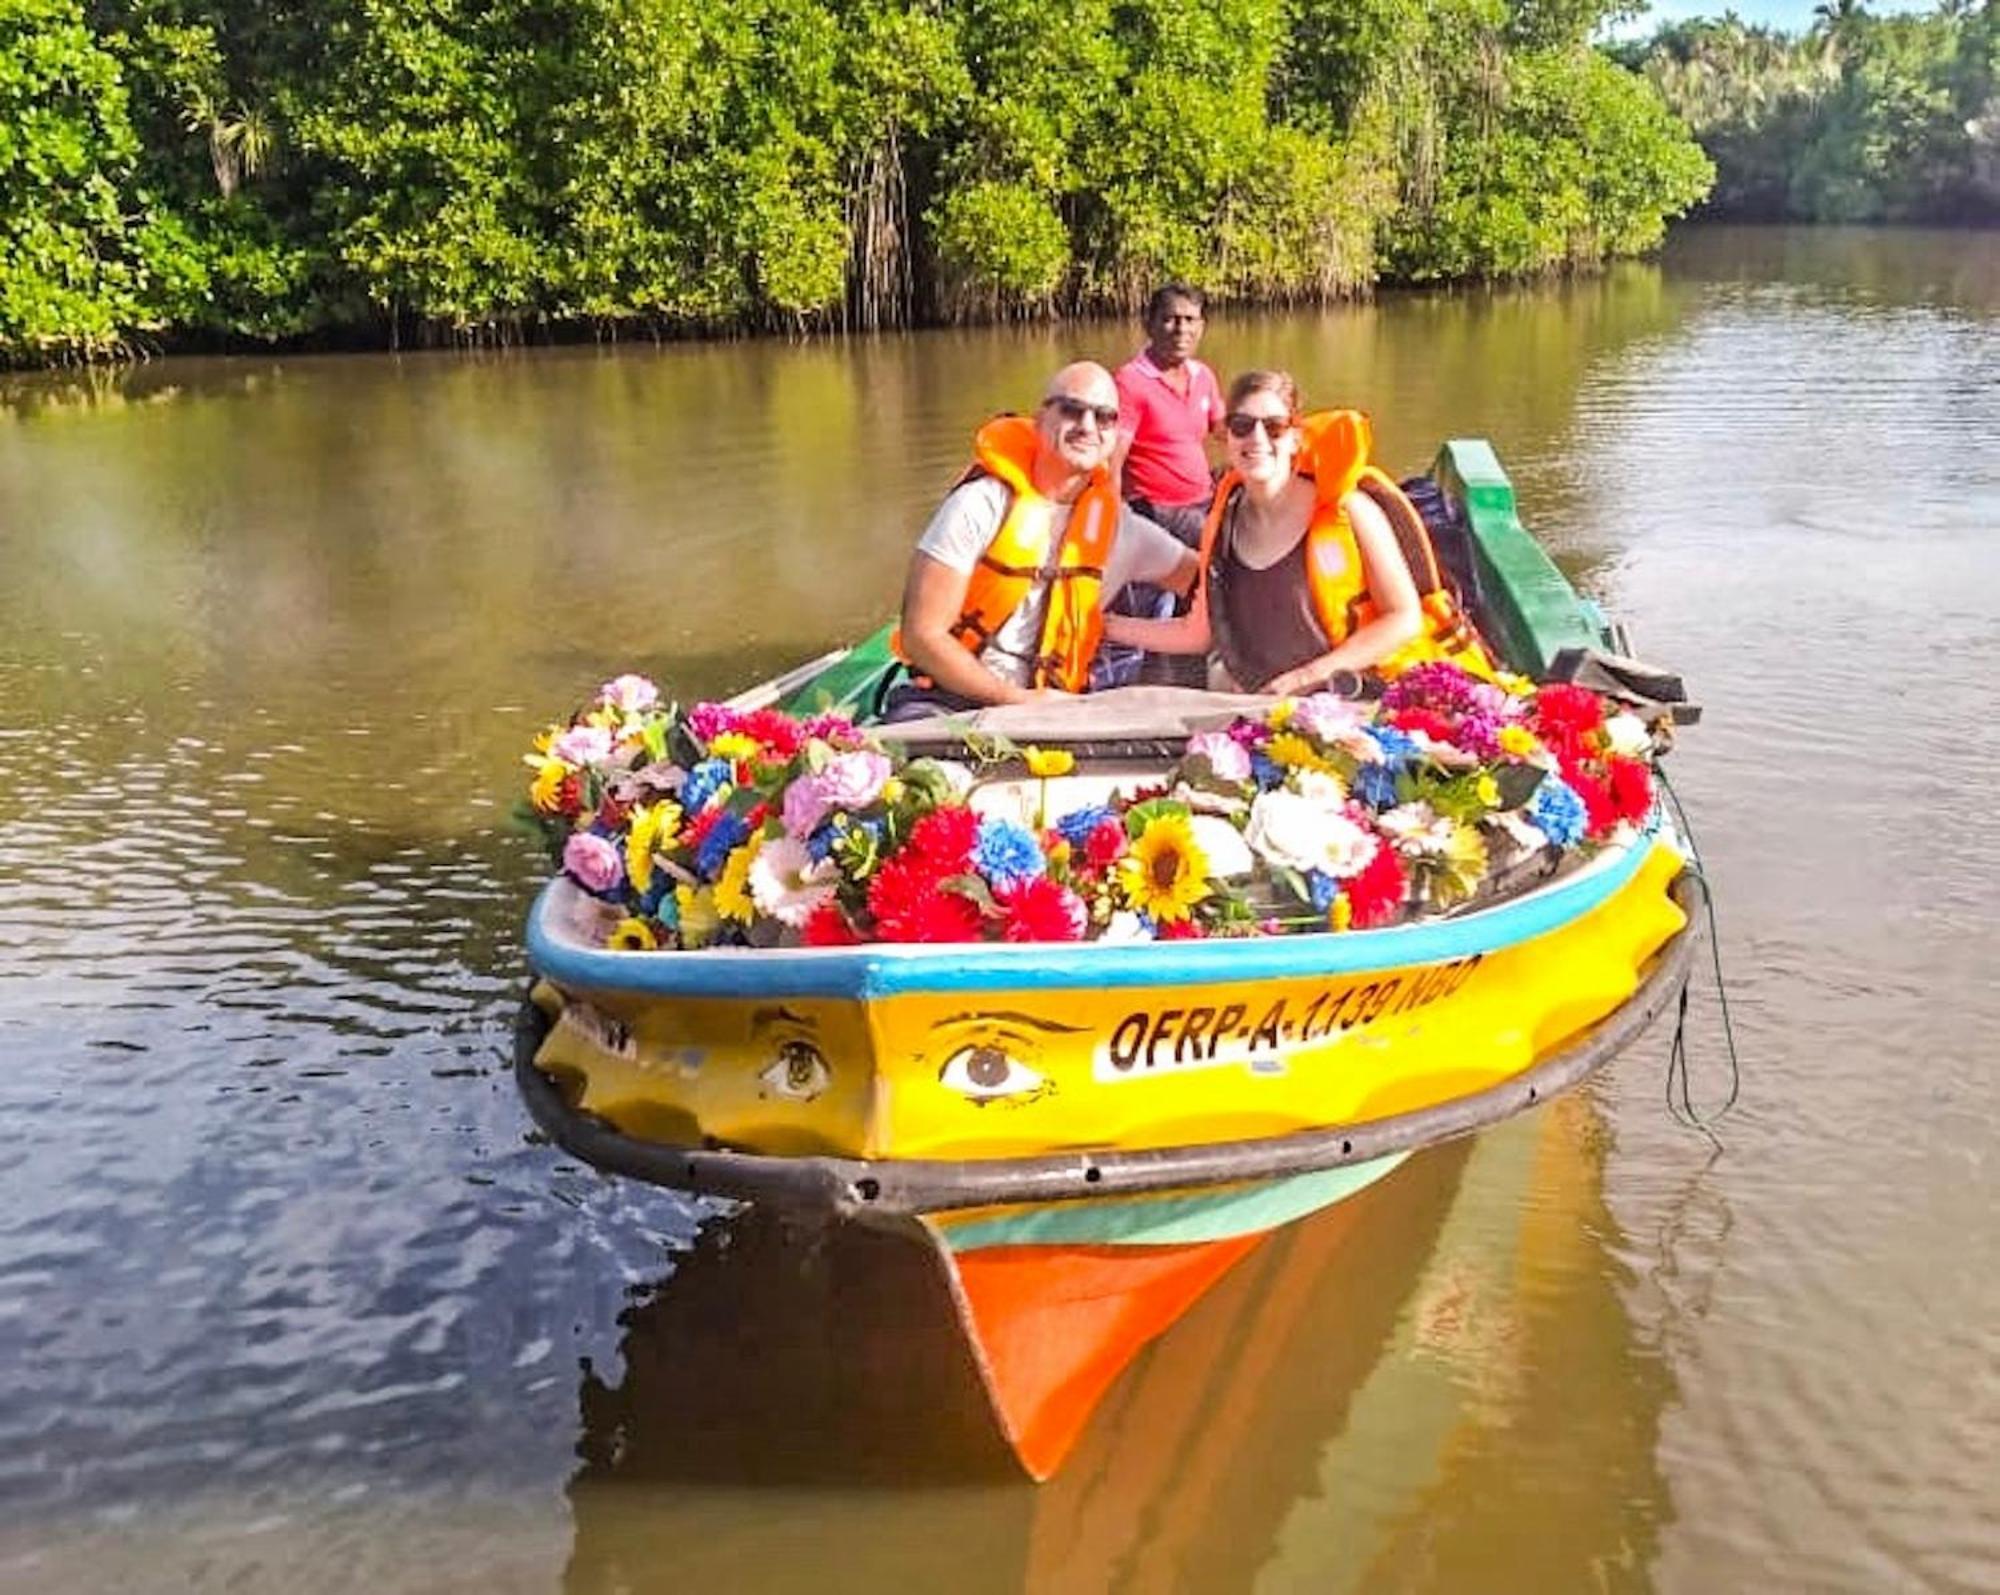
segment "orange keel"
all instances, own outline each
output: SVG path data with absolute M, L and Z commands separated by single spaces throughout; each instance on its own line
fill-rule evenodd
M 1210 1287 L 1269 1233 L 1258 1231 L 1230 1238 L 1173 1245 L 1006 1245 L 947 1256 L 955 1279 L 955 1295 L 1002 1429 L 1029 1474 L 1039 1482 L 1053 1475 L 1073 1447 L 1106 1390 L 1143 1346 L 1173 1324 Z

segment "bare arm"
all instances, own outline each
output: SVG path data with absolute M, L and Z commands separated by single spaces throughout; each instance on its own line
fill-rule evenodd
M 1375 503 L 1357 490 L 1343 501 L 1363 563 L 1368 590 L 1377 613 L 1332 650 L 1270 680 L 1262 690 L 1280 695 L 1313 691 L 1338 670 L 1361 671 L 1375 665 L 1421 633 L 1424 617 L 1415 584 L 1391 527 Z
M 906 581 L 901 614 L 901 643 L 913 667 L 945 690 L 980 703 L 997 704 L 1026 701 L 1035 694 L 994 674 L 958 643 L 950 631 L 963 610 L 970 577 L 920 551 L 912 557 Z
M 1105 637 L 1111 642 L 1139 647 L 1155 653 L 1202 654 L 1210 650 L 1211 642 L 1205 583 L 1197 584 L 1188 614 L 1167 619 L 1146 619 L 1109 613 L 1104 616 Z M 1173 591 L 1184 592 L 1198 570 L 1199 562 L 1191 550 L 1171 583 L 1165 583 Z

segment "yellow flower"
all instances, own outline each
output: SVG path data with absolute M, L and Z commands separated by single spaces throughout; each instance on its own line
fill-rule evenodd
M 1490 773 L 1482 773 L 1476 784 L 1475 791 L 1480 802 L 1488 808 L 1498 808 L 1500 801 L 1500 793 L 1497 781 Z
M 1508 671 L 1501 671 L 1496 674 L 1496 683 L 1511 696 L 1520 697 L 1531 696 L 1535 690 L 1535 683 L 1528 677 Z
M 1207 858 L 1196 842 L 1188 816 L 1164 813 L 1151 819 L 1118 866 L 1120 888 L 1129 906 L 1161 923 L 1189 919 L 1192 908 L 1210 895 Z
M 1346 892 L 1342 891 L 1335 899 L 1329 911 L 1329 924 L 1331 929 L 1337 932 L 1343 932 L 1351 928 L 1353 911 L 1351 902 Z
M 1335 767 L 1330 760 L 1316 750 L 1306 738 L 1298 734 L 1286 732 L 1273 737 L 1266 747 L 1266 755 L 1280 765 L 1326 772 L 1333 772 Z
M 614 950 L 645 951 L 656 949 L 659 945 L 658 939 L 649 923 L 644 918 L 628 917 L 619 921 L 608 936 L 606 946 Z
M 682 945 L 687 948 L 696 948 L 706 945 L 720 929 L 721 920 L 716 908 L 714 889 L 706 885 L 695 887 L 680 885 L 676 890 L 679 929 Z
M 880 792 L 880 798 L 883 803 L 892 805 L 900 800 L 905 792 L 904 783 L 898 778 L 892 776 L 884 782 Z
M 654 855 L 657 850 L 671 846 L 677 834 L 682 812 L 678 805 L 664 801 L 653 805 L 638 807 L 632 811 L 631 826 L 626 842 L 626 870 L 633 887 L 642 894 L 650 890 L 654 869 Z
M 1499 746 L 1504 753 L 1517 757 L 1529 757 L 1540 748 L 1540 741 L 1531 730 L 1524 726 L 1516 724 L 1509 724 L 1501 728 L 1498 739 Z
M 1074 755 L 1066 749 L 1045 749 L 1031 746 L 1022 750 L 1030 774 L 1039 778 L 1057 777 L 1069 774 L 1073 770 L 1075 763 Z
M 565 728 L 556 724 L 551 724 L 533 738 L 532 746 L 536 754 L 546 754 L 556 738 L 560 735 Z M 532 764 L 538 762 L 531 757 L 526 761 Z
M 1267 715 L 1267 724 L 1274 730 L 1282 730 L 1292 722 L 1296 708 L 1296 701 L 1286 697 L 1273 706 Z
M 550 758 L 530 760 L 536 771 L 530 787 L 530 801 L 535 808 L 544 812 L 552 812 L 557 808 L 563 783 L 571 771 L 561 760 Z
M 732 761 L 754 759 L 760 751 L 760 745 L 755 739 L 745 734 L 736 732 L 726 732 L 716 736 L 709 744 L 709 756 L 728 759 Z
M 748 889 L 748 878 L 751 865 L 762 846 L 762 837 L 759 833 L 732 851 L 714 887 L 714 901 L 716 912 L 721 916 L 748 926 L 755 917 L 755 907 Z

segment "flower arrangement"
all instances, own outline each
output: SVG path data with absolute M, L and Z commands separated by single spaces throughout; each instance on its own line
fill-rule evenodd
M 1073 769 L 1068 751 L 969 741 L 966 761 L 901 757 L 842 715 L 804 717 L 705 703 L 680 711 L 639 675 L 614 678 L 568 724 L 550 726 L 535 741 L 526 811 L 564 875 L 609 908 L 608 946 L 634 950 L 746 945 L 1188 938 L 1384 926 L 1417 914 L 1449 911 L 1501 886 L 1515 864 L 1552 867 L 1645 820 L 1652 810 L 1654 731 L 1579 686 L 1478 681 L 1450 663 L 1408 670 L 1372 705 L 1324 695 L 1279 701 L 1266 715 L 1195 735 L 1159 785 L 1051 815 L 1048 784 Z M 976 768 L 1041 782 L 1033 823 L 983 803 Z

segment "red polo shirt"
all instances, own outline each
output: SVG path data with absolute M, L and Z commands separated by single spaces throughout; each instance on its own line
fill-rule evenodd
M 1144 350 L 1118 369 L 1115 377 L 1121 411 L 1120 430 L 1131 438 L 1124 474 L 1124 492 L 1165 506 L 1207 502 L 1213 485 L 1203 441 L 1221 425 L 1225 405 L 1213 370 L 1196 358 L 1187 359 L 1188 389 L 1185 397 L 1170 387 L 1163 372 Z

